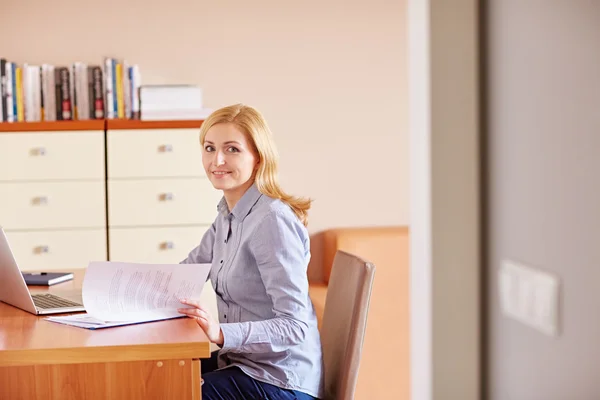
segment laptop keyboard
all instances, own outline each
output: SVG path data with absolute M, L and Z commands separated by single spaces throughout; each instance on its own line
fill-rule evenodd
M 83 305 L 54 295 L 50 294 L 36 294 L 32 296 L 34 303 L 38 308 L 43 309 L 49 309 L 69 307 L 79 307 Z

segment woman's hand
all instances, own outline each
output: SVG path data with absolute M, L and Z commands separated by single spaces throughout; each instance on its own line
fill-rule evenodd
M 222 345 L 224 342 L 223 334 L 218 320 L 216 320 L 196 301 L 186 299 L 182 299 L 180 303 L 194 307 L 192 308 L 184 308 L 178 309 L 179 312 L 186 315 L 191 318 L 194 318 L 198 324 L 204 331 L 210 341 L 218 345 Z

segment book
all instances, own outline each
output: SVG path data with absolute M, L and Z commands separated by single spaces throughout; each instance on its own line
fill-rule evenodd
M 177 310 L 192 307 L 181 303 L 181 299 L 199 300 L 210 270 L 211 264 L 149 264 L 114 262 L 91 262 L 87 268 L 82 287 L 82 298 L 86 313 L 67 316 L 47 317 L 47 321 L 89 329 L 97 329 L 186 317 Z
M 25 281 L 27 285 L 50 286 L 59 283 L 71 280 L 73 279 L 73 273 L 61 272 L 43 272 L 33 273 L 35 272 L 28 273 L 24 272 L 23 275 Z
M 139 64 L 130 64 L 127 60 L 108 57 L 104 57 L 102 64 L 77 61 L 63 65 L 53 65 L 46 63 L 35 65 L 25 62 L 21 64 L 0 57 L 0 122 L 75 120 L 113 119 L 119 118 L 132 119 L 140 119 L 140 96 L 141 76 Z

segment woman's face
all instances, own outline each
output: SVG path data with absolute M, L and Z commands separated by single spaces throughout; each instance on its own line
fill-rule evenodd
M 252 145 L 241 130 L 235 125 L 230 123 L 220 123 L 212 126 L 206 133 L 202 153 L 203 165 L 207 175 L 215 188 L 227 192 L 236 192 L 240 189 L 244 191 L 252 185 L 255 171 L 259 159 Z

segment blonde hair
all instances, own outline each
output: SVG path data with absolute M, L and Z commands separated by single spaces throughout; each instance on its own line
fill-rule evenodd
M 232 123 L 245 134 L 259 157 L 259 162 L 255 177 L 255 183 L 259 191 L 263 194 L 280 200 L 288 205 L 304 225 L 308 225 L 308 217 L 307 213 L 311 205 L 312 199 L 296 197 L 285 193 L 278 184 L 277 173 L 279 156 L 270 130 L 263 116 L 254 108 L 241 104 L 236 104 L 215 110 L 202 124 L 200 132 L 200 144 L 204 145 L 205 137 L 209 129 L 213 126 L 220 123 Z

